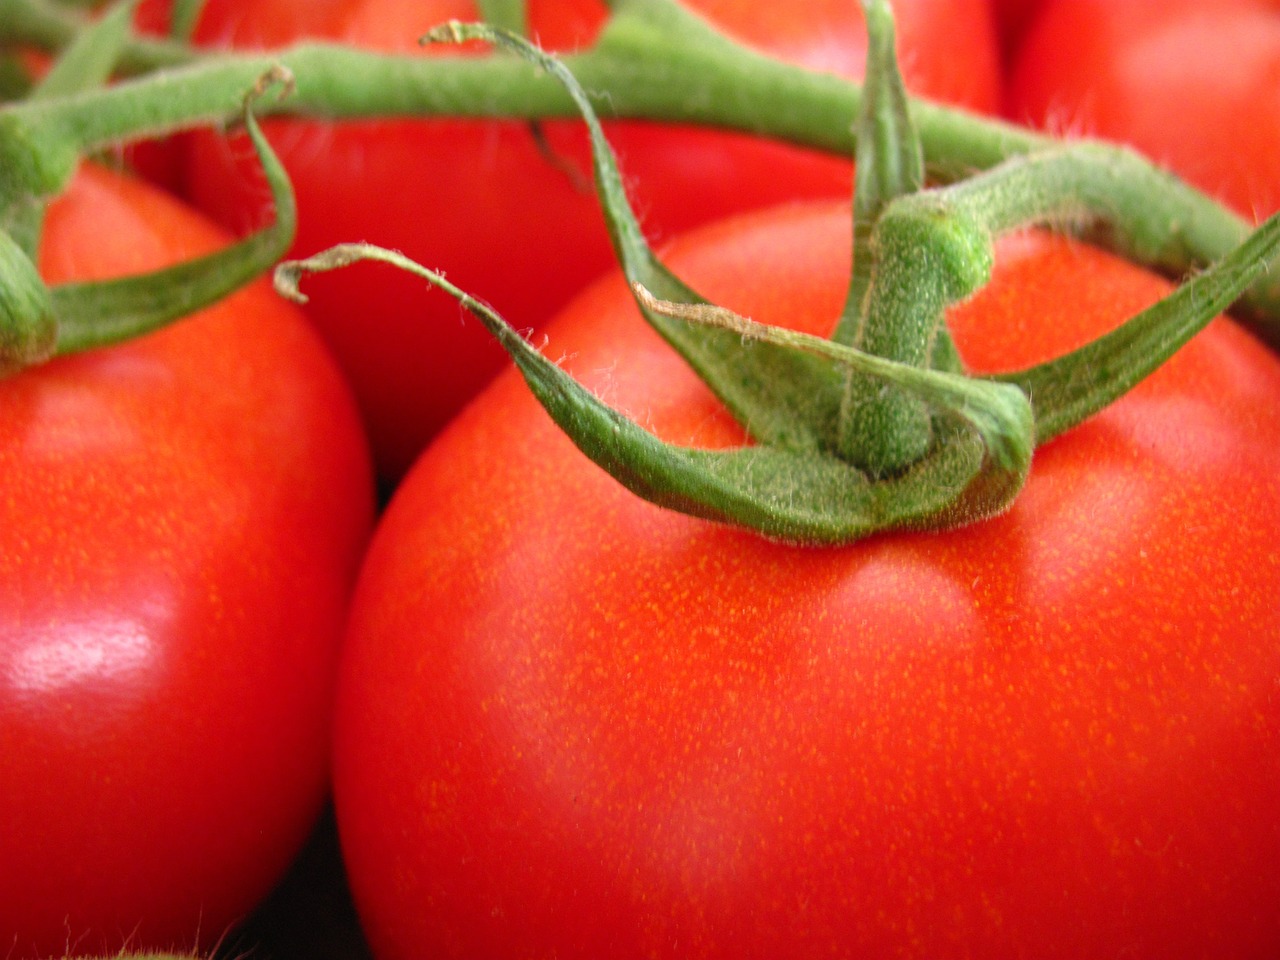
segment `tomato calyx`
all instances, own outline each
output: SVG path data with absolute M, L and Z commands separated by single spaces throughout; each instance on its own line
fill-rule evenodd
M 427 35 L 433 41 L 487 40 L 533 61 L 565 86 L 589 127 L 597 187 L 620 265 L 645 319 L 682 355 L 744 427 L 754 444 L 730 450 L 704 450 L 665 443 L 596 398 L 520 336 L 503 318 L 421 265 L 369 245 L 344 245 L 277 270 L 277 289 L 298 299 L 300 275 L 367 259 L 393 263 L 450 292 L 483 322 L 514 360 L 541 404 L 582 450 L 628 488 L 655 503 L 700 517 L 745 526 L 772 538 L 810 544 L 845 543 L 883 530 L 946 528 L 989 517 L 1008 507 L 1026 479 L 1034 448 L 1122 395 L 1261 277 L 1280 243 L 1280 221 L 1268 223 L 1231 255 L 1110 336 L 1035 369 L 990 378 L 965 375 L 945 327 L 945 309 L 976 291 L 990 278 L 995 234 L 1033 224 L 1101 224 L 1118 245 L 1149 259 L 1178 262 L 1181 240 L 1145 199 L 1146 165 L 1112 147 L 1063 148 L 1011 161 L 957 184 L 923 190 L 923 165 L 892 51 L 892 24 L 886 3 L 867 1 L 873 48 L 857 139 L 862 198 L 855 207 L 855 254 L 845 311 L 830 341 L 755 323 L 703 300 L 653 254 L 627 202 L 618 167 L 586 94 L 566 66 L 511 33 L 483 25 L 451 23 Z M 1123 168 L 1128 202 L 1116 205 L 1116 167 Z
M 396 264 L 451 292 L 481 319 L 512 356 L 541 402 L 581 448 L 633 491 L 659 504 L 709 519 L 745 525 L 774 538 L 815 543 L 846 542 L 886 528 L 950 526 L 988 515 L 1009 502 L 1030 467 L 1031 407 L 1016 387 L 965 379 L 949 372 L 923 369 L 826 341 L 795 341 L 778 332 L 743 338 L 741 327 L 708 322 L 697 310 L 714 309 L 663 266 L 652 252 L 626 200 L 617 165 L 585 93 L 564 66 L 510 34 L 479 25 L 452 24 L 431 34 L 432 39 L 495 41 L 531 59 L 561 80 L 579 105 L 593 140 L 595 173 L 618 258 L 630 282 L 639 289 L 638 303 L 646 318 L 700 374 L 756 440 L 754 446 L 716 452 L 666 444 L 596 399 L 519 336 L 503 319 L 428 270 L 394 253 L 363 245 L 347 245 L 277 270 L 278 289 L 296 298 L 299 275 L 370 258 Z M 890 381 L 943 410 L 935 430 L 944 441 L 931 446 L 928 457 L 891 476 L 875 479 L 834 453 L 833 430 L 838 421 L 847 367 L 880 382 Z
M 41 280 L 31 259 L 7 233 L 0 231 L 0 376 L 48 359 L 54 352 L 57 333 L 57 323 L 48 288 Z

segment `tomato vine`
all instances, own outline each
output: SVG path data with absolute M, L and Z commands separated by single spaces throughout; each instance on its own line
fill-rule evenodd
M 120 62 L 137 76 L 128 82 L 39 103 L 19 101 L 0 108 L 0 154 L 8 171 L 0 185 L 0 202 L 11 203 L 18 193 L 50 194 L 66 179 L 66 165 L 59 157 L 93 151 L 127 139 L 238 120 L 243 96 L 267 71 L 282 65 L 298 79 L 297 90 L 286 100 L 259 104 L 259 115 L 282 113 L 342 119 L 373 116 L 498 116 L 529 119 L 577 116 L 575 104 L 559 84 L 529 64 L 509 56 L 444 60 L 375 54 L 331 44 L 305 43 L 271 54 L 202 53 L 175 42 L 133 39 L 122 45 Z M 861 85 L 797 68 L 754 52 L 721 35 L 674 0 L 616 0 L 608 24 L 592 48 L 565 58 L 565 63 L 590 94 L 592 107 L 604 116 L 687 122 L 735 129 L 846 155 L 855 149 L 850 123 L 861 102 Z M 915 99 L 911 107 L 930 177 L 948 182 L 1053 144 L 1052 137 Z M 1244 240 L 1250 224 L 1173 177 L 1160 184 L 1145 183 L 1143 198 L 1164 197 L 1179 213 L 1163 229 L 1178 238 L 1182 260 L 1161 266 L 1182 274 L 1216 261 Z M 70 44 L 83 23 L 44 0 L 0 0 L 0 43 L 58 49 Z M 1244 304 L 1273 341 L 1280 309 L 1280 281 L 1272 279 L 1247 292 Z

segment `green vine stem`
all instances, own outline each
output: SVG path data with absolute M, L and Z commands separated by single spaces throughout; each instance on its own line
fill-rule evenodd
M 49 52 L 57 52 L 72 44 L 83 33 L 86 23 L 86 15 L 51 0 L 0 0 L 0 42 L 16 46 L 24 46 Z M 123 47 L 116 65 L 117 71 L 125 75 L 145 73 L 161 68 L 191 62 L 200 56 L 183 43 L 151 39 L 131 39 Z M 175 9 L 184 6 L 184 0 L 176 0 Z
M 84 29 L 64 48 L 48 72 L 36 85 L 30 95 L 30 99 L 41 100 L 73 94 L 98 87 L 106 83 L 113 73 L 130 37 L 129 28 L 138 0 L 122 0 L 108 10 L 99 21 Z
M 0 109 L 0 204 L 12 203 L 16 194 L 54 194 L 69 175 L 68 156 L 90 153 L 122 141 L 236 119 L 242 92 L 271 67 L 280 63 L 298 78 L 295 97 L 263 110 L 337 119 L 376 116 L 495 116 L 530 120 L 577 116 L 572 100 L 555 81 L 516 57 L 428 58 L 382 55 L 329 44 L 304 43 L 270 54 L 199 54 L 171 41 L 130 41 L 121 53 L 129 71 L 153 71 L 108 88 L 35 103 L 15 103 Z M 855 150 L 850 120 L 860 109 L 862 87 L 830 75 L 809 72 L 760 55 L 729 40 L 673 0 L 615 0 L 611 20 L 593 48 L 565 59 L 603 116 L 643 118 L 732 128 L 848 156 Z M 1142 191 L 1129 190 L 1125 179 L 1140 163 L 1122 169 L 1106 190 L 1116 203 L 1128 203 L 1140 191 L 1142 207 L 1154 203 L 1170 214 L 1156 229 L 1178 253 L 1157 265 L 1179 277 L 1218 260 L 1245 240 L 1250 224 L 1175 178 L 1143 176 Z M 910 105 L 930 177 L 947 183 L 1056 142 L 1026 130 L 914 98 Z M 0 0 L 0 43 L 56 49 L 69 43 L 83 19 L 44 0 Z M 1271 344 L 1280 346 L 1280 277 L 1265 277 L 1242 297 L 1242 312 Z
M 205 0 L 172 0 L 171 7 L 172 14 L 171 19 L 170 36 L 176 40 L 189 40 L 193 35 Z

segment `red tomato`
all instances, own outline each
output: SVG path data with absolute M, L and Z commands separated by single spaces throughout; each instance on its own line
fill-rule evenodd
M 162 138 L 144 140 L 126 144 L 120 148 L 122 162 L 136 175 L 173 193 L 181 193 L 185 179 L 185 158 L 180 136 L 168 136 Z M 134 29 L 145 35 L 168 37 L 171 1 L 139 0 L 134 17 Z
M 1280 2 L 1263 0 L 1059 0 L 1049 3 L 1025 40 L 1009 81 L 1008 110 L 1013 119 L 1074 134 L 1095 135 L 1133 145 L 1194 184 L 1258 220 L 1280 209 Z
M 1045 0 L 994 0 L 994 10 L 1001 50 L 1006 59 L 1012 56 L 1020 45 L 1023 37 L 1045 3 Z
M 304 841 L 326 795 L 333 675 L 347 596 L 371 522 L 372 476 L 354 402 L 328 354 L 303 318 L 265 287 L 254 287 L 170 328 L 127 344 L 63 359 L 0 382 L 0 778 L 0 947 L 6 957 L 108 954 L 130 949 L 211 947 L 271 889 Z M 147 269 L 207 251 L 227 238 L 195 214 L 146 186 L 88 166 L 49 211 L 39 263 L 49 281 L 98 278 Z
M 339 681 L 335 773 L 338 822 L 356 901 L 379 960 L 431 957 L 800 958 L 1276 958 L 1280 945 L 1280 604 L 1280 363 L 1238 327 L 1220 320 L 1127 398 L 1039 451 L 1026 491 L 1005 516 L 948 534 L 885 535 L 842 549 L 798 549 L 654 507 L 624 490 L 562 438 L 513 373 L 505 374 L 455 420 L 404 479 L 376 535 L 359 583 Z M 994 284 L 951 316 L 959 347 L 978 369 L 1025 365 L 1096 336 L 1168 289 L 1152 274 L 1066 240 L 1025 234 L 1002 244 Z M 847 206 L 807 205 L 747 216 L 676 242 L 663 258 L 707 297 L 760 320 L 824 334 L 841 306 L 849 263 Z M 713 447 L 740 443 L 742 431 L 640 319 L 617 276 L 588 290 L 551 328 L 547 349 L 594 390 L 668 440 Z
M 273 142 L 294 179 L 301 210 L 296 252 L 308 255 L 337 242 L 362 238 L 401 250 L 491 303 L 520 326 L 539 325 L 613 259 L 600 212 L 590 188 L 586 142 L 578 123 L 546 123 L 546 136 L 559 165 L 540 149 L 526 124 L 510 122 L 399 122 L 268 124 Z M 505 361 L 479 325 L 463 318 L 453 305 L 425 296 L 417 282 L 371 267 L 318 279 L 310 313 L 356 385 L 382 476 L 395 480 L 448 419 Z M 805 197 L 848 195 L 852 176 L 846 161 L 736 134 L 638 123 L 609 126 L 647 230 L 663 237 L 734 211 Z M 373 48 L 409 52 L 426 29 L 450 18 L 477 19 L 472 0 L 210 0 L 199 33 L 208 42 L 253 46 L 281 45 L 301 35 L 320 36 Z M 998 105 L 998 66 L 988 0 L 901 0 L 896 4 L 906 76 L 914 90 L 988 111 Z M 695 0 L 692 5 L 741 40 L 794 62 L 861 78 L 867 39 L 858 6 L 848 0 L 772 4 L 743 0 Z M 252 152 L 243 138 L 224 141 L 210 135 L 196 138 L 189 174 L 189 194 L 222 222 L 244 230 L 267 208 L 265 187 L 254 179 Z M 552 50 L 574 50 L 593 37 L 605 14 L 600 0 L 532 0 L 529 7 L 533 35 Z M 565 160 L 580 173 L 576 181 L 561 168 Z M 432 48 L 432 55 L 452 55 L 449 48 Z

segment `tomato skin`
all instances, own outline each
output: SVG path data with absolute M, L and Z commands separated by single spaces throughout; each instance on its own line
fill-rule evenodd
M 994 13 L 1002 55 L 1006 62 L 1012 57 L 1021 44 L 1024 36 L 1045 4 L 1045 0 L 994 0 Z
M 1014 120 L 1069 133 L 1094 135 L 1133 145 L 1204 190 L 1258 221 L 1280 209 L 1280 5 L 1273 0 L 1051 0 L 1028 34 L 1009 78 L 1007 111 Z
M 301 211 L 295 252 L 308 255 L 338 242 L 363 239 L 402 250 L 492 304 L 520 327 L 541 325 L 576 291 L 614 262 L 598 205 L 591 191 L 586 140 L 578 123 L 547 122 L 544 129 L 552 152 L 580 173 L 576 181 L 546 156 L 524 123 L 438 120 L 331 124 L 284 122 L 266 125 L 297 188 Z M 309 313 L 341 360 L 360 398 L 382 477 L 396 481 L 433 434 L 506 362 L 484 331 L 409 279 L 367 266 L 317 280 Z M 647 231 L 660 238 L 733 212 L 798 198 L 849 195 L 852 174 L 845 160 L 725 132 L 643 123 L 608 125 Z M 451 18 L 476 19 L 472 0 L 303 0 L 210 0 L 199 31 L 206 43 L 272 47 L 305 35 L 408 53 L 425 29 Z M 897 5 L 907 81 L 924 94 L 992 112 L 999 107 L 999 77 L 994 30 L 986 0 L 899 0 Z M 698 0 L 691 5 L 744 41 L 795 62 L 860 79 L 865 61 L 866 32 L 857 5 L 838 0 L 769 5 L 745 0 Z M 255 177 L 253 155 L 243 138 L 224 141 L 211 134 L 193 137 L 187 191 L 196 204 L 235 229 L 244 230 L 267 209 L 265 186 Z M 597 33 L 606 9 L 598 0 L 534 0 L 529 7 L 531 32 L 546 47 L 562 51 L 580 48 Z M 433 47 L 429 55 L 451 56 L 451 48 Z
M 271 889 L 305 840 L 326 795 L 333 678 L 348 593 L 372 522 L 371 466 L 350 390 L 303 316 L 261 284 L 158 333 L 119 346 L 66 358 L 0 382 L 0 783 L 0 942 L 8 957 L 113 954 L 123 949 L 209 948 Z M 142 184 L 87 166 L 49 210 L 39 262 L 50 282 L 132 273 L 210 250 L 227 238 L 197 214 Z
M 366 932 L 378 960 L 418 957 L 984 957 L 1274 957 L 1280 945 L 1280 716 L 1277 588 L 1280 584 L 1280 363 L 1237 327 L 1220 320 L 1124 401 L 1038 451 L 1028 488 L 1005 516 L 948 534 L 882 536 L 842 549 L 798 549 L 656 508 L 627 493 L 560 436 L 513 373 L 503 375 L 456 419 L 405 478 L 382 521 L 360 577 L 340 675 L 335 750 L 336 807 L 346 863 Z M 1044 358 L 1101 331 L 1168 289 L 1162 280 L 1090 249 L 1029 234 L 1002 244 L 996 282 L 951 318 L 961 350 L 982 370 Z M 840 307 L 848 268 L 848 207 L 815 204 L 746 217 L 676 242 L 663 257 L 703 295 L 761 320 L 825 333 Z M 591 287 L 550 329 L 546 349 L 601 395 L 670 440 L 710 446 L 738 443 L 742 434 L 675 356 L 639 320 L 618 277 Z

